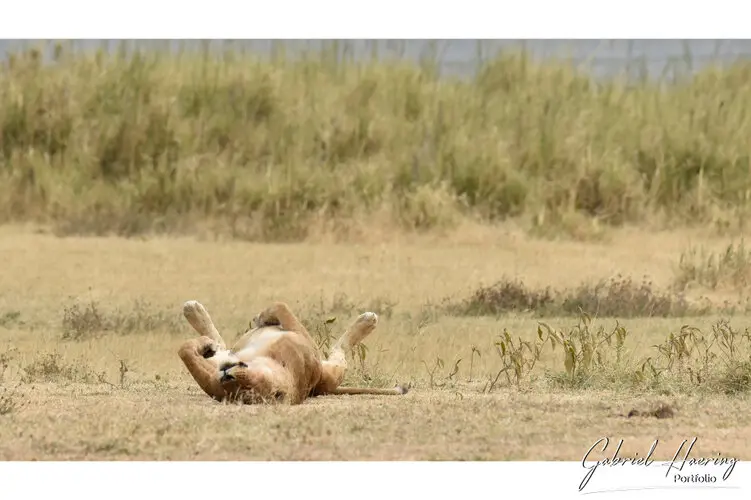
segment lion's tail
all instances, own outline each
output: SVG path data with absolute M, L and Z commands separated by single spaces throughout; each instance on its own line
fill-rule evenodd
M 337 395 L 403 395 L 407 393 L 410 387 L 402 386 L 397 386 L 393 388 L 369 388 L 347 387 L 339 387 L 328 392 L 328 394 Z

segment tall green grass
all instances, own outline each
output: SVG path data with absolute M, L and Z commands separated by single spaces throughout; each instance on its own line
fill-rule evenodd
M 407 229 L 427 230 L 452 224 L 466 216 L 490 222 L 518 217 L 540 231 L 592 220 L 601 225 L 742 223 L 751 199 L 751 63 L 705 69 L 686 81 L 668 87 L 657 82 L 595 81 L 585 72 L 565 63 L 538 63 L 518 52 L 484 61 L 477 76 L 463 80 L 441 77 L 434 62 L 341 61 L 327 51 L 295 58 L 261 58 L 236 50 L 213 55 L 200 52 L 70 52 L 56 45 L 52 62 L 44 63 L 35 49 L 13 54 L 0 72 L 0 221 L 30 221 L 54 224 L 61 233 L 130 235 L 148 231 L 189 231 L 206 224 L 241 238 L 261 240 L 303 239 L 319 220 L 339 221 L 342 225 L 374 215 Z

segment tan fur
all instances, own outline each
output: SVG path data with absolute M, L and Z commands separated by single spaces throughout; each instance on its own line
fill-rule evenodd
M 229 349 L 219 333 L 204 306 L 196 301 L 187 301 L 183 308 L 184 317 L 201 336 L 185 342 L 178 351 L 179 356 L 200 387 L 210 396 L 218 401 L 231 400 L 248 404 L 272 402 L 301 403 L 308 397 L 330 394 L 334 395 L 350 394 L 399 395 L 407 393 L 406 388 L 398 387 L 390 389 L 358 388 L 340 388 L 347 369 L 346 355 L 375 329 L 378 319 L 376 313 L 368 312 L 360 315 L 349 327 L 333 347 L 327 360 L 322 360 L 315 341 L 285 303 L 279 302 L 273 304 L 254 318 L 248 331 Z

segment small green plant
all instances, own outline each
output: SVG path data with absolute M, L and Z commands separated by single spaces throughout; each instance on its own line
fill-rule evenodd
M 472 378 L 474 362 L 475 354 L 479 358 L 481 357 L 481 353 L 479 349 L 474 345 L 471 346 L 470 362 L 469 375 L 468 382 L 472 382 Z
M 363 343 L 359 343 L 355 348 L 354 356 L 358 362 L 358 366 L 361 372 L 361 373 L 365 373 L 366 369 L 366 360 L 368 352 L 368 347 Z
M 324 358 L 328 357 L 330 353 L 330 349 L 332 345 L 337 339 L 330 326 L 335 324 L 337 320 L 336 316 L 331 316 L 322 320 L 302 320 L 302 322 L 305 327 L 312 336 Z
M 129 371 L 129 369 L 125 361 L 125 360 L 120 359 L 119 362 L 120 366 L 119 367 L 119 384 L 122 389 L 125 385 L 126 375 Z
M 751 388 L 751 360 L 732 365 L 717 381 L 717 385 L 727 394 L 734 394 L 748 392 Z
M 705 334 L 698 328 L 684 325 L 677 334 L 671 332 L 666 340 L 661 344 L 653 346 L 658 352 L 657 359 L 648 358 L 645 363 L 655 377 L 667 372 L 683 380 L 687 379 L 690 384 L 696 386 L 718 383 L 719 379 L 726 378 L 736 391 L 739 385 L 738 376 L 742 379 L 751 357 L 751 332 L 747 329 L 742 332 L 732 328 L 727 320 L 720 320 L 713 324 L 711 334 Z
M 377 358 L 375 362 L 369 361 L 373 358 L 369 356 L 370 349 L 364 344 L 359 344 L 353 353 L 357 366 L 355 370 L 348 370 L 345 379 L 347 384 L 360 386 L 385 387 L 392 383 L 396 374 L 396 370 L 392 373 L 387 373 L 380 367 Z M 380 349 L 379 354 L 387 351 L 387 349 Z
M 462 360 L 461 358 L 457 359 L 451 367 L 450 372 L 441 378 L 439 378 L 438 371 L 444 369 L 446 365 L 443 359 L 439 357 L 436 357 L 434 364 L 430 366 L 423 360 L 422 362 L 425 367 L 429 377 L 429 388 L 442 388 L 456 381 L 455 378 L 459 371 L 459 366 Z
M 741 359 L 749 354 L 749 347 L 751 347 L 751 332 L 748 328 L 741 332 L 733 328 L 727 319 L 721 319 L 712 326 L 713 336 L 716 340 L 719 352 L 718 358 L 727 366 L 736 365 L 744 361 Z
M 502 366 L 499 371 L 486 387 L 487 392 L 491 392 L 496 385 L 501 375 L 505 374 L 507 381 L 509 385 L 513 384 L 519 387 L 523 378 L 529 374 L 541 357 L 542 351 L 548 340 L 548 336 L 544 335 L 542 329 L 538 328 L 538 336 L 534 344 L 520 338 L 515 343 L 509 332 L 505 328 L 503 333 L 500 337 L 494 344 L 496 351 L 502 362 Z M 513 374 L 513 382 L 510 374 Z
M 359 305 L 348 298 L 346 294 L 339 293 L 335 295 L 329 305 L 321 297 L 317 305 L 303 312 L 301 321 L 313 338 L 324 357 L 328 357 L 331 346 L 344 332 L 335 332 L 333 328 L 339 315 L 346 316 L 358 315 L 364 311 L 373 311 L 380 317 L 391 317 L 396 303 L 384 297 L 377 297 L 364 305 Z M 364 365 L 368 348 L 364 343 L 355 347 L 354 358 L 362 369 Z
M 429 386 L 432 390 L 432 388 L 436 387 L 435 374 L 437 370 L 444 367 L 444 361 L 439 357 L 437 357 L 433 366 L 429 367 L 427 363 L 423 360 L 422 362 L 425 367 L 429 377 Z
M 537 331 L 542 339 L 541 329 L 545 329 L 553 350 L 557 346 L 562 347 L 563 361 L 565 371 L 572 383 L 593 371 L 604 368 L 608 362 L 606 346 L 611 347 L 615 341 L 616 364 L 620 364 L 623 350 L 627 335 L 627 330 L 616 322 L 616 326 L 611 331 L 607 331 L 600 325 L 596 330 L 592 326 L 592 319 L 588 314 L 581 312 L 577 325 L 567 331 L 555 330 L 545 323 L 541 323 L 541 328 Z
M 341 333 L 337 334 L 332 331 L 332 327 L 338 319 L 334 316 L 330 316 L 323 320 L 303 320 L 304 325 L 311 335 L 316 343 L 323 357 L 326 358 L 330 355 L 330 350 L 333 344 Z M 352 357 L 357 366 L 356 370 L 348 370 L 348 378 L 351 379 L 354 377 L 358 383 L 373 383 L 380 375 L 376 367 L 369 369 L 366 365 L 369 350 L 366 344 L 361 343 L 354 347 L 353 353 L 347 353 L 347 355 Z
M 560 352 L 560 370 L 546 371 L 544 379 L 564 388 L 598 387 L 609 386 L 614 387 L 648 389 L 660 392 L 679 390 L 693 390 L 722 391 L 730 394 L 751 390 L 751 329 L 737 330 L 726 320 L 717 320 L 707 334 L 694 326 L 684 325 L 678 333 L 669 333 L 664 342 L 653 346 L 654 351 L 642 359 L 635 359 L 627 348 L 629 331 L 617 321 L 612 329 L 594 323 L 593 318 L 584 311 L 580 311 L 577 323 L 570 327 L 556 329 L 543 321 L 538 324 L 536 339 L 515 338 L 507 329 L 492 343 L 501 362 L 500 368 L 488 376 L 483 392 L 491 392 L 497 388 L 501 379 L 509 386 L 520 388 L 524 381 L 533 379 L 534 372 L 543 356 Z M 446 386 L 458 369 L 459 359 L 447 377 L 442 377 L 442 372 L 448 365 L 438 356 L 432 364 L 423 361 L 431 388 Z M 480 349 L 471 345 L 468 383 L 472 381 L 475 355 L 480 356 Z

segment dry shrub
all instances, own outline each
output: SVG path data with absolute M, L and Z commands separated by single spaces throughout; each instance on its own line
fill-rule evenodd
M 582 284 L 573 289 L 554 290 L 549 287 L 542 290 L 529 289 L 521 280 L 512 280 L 505 278 L 492 285 L 481 287 L 474 291 L 471 296 L 458 302 L 449 303 L 446 308 L 448 314 L 473 316 L 482 315 L 498 315 L 511 312 L 519 312 L 530 313 L 538 317 L 563 316 L 577 316 L 582 312 L 594 316 L 617 317 L 682 317 L 709 313 L 709 306 L 692 306 L 681 294 L 657 291 L 651 282 L 644 280 L 638 285 L 630 278 L 618 276 L 607 280 L 602 280 L 594 284 Z
M 179 333 L 183 328 L 183 324 L 178 313 L 159 311 L 155 311 L 146 301 L 136 300 L 132 308 L 125 310 L 103 311 L 97 302 L 91 301 L 82 306 L 78 303 L 64 308 L 62 323 L 62 339 L 67 340 L 84 340 L 107 333 L 128 334 L 162 331 L 169 333 Z
M 22 367 L 22 371 L 21 380 L 25 383 L 44 382 L 65 383 L 84 383 L 88 384 L 99 383 L 107 383 L 104 372 L 97 372 L 82 358 L 70 362 L 57 352 L 41 353 L 30 363 Z
M 639 284 L 635 283 L 631 278 L 625 278 L 620 275 L 609 280 L 603 280 L 593 285 L 581 285 L 574 290 L 562 293 L 561 310 L 566 313 L 573 314 L 583 311 L 593 315 L 609 317 L 683 317 L 691 315 L 701 314 L 708 311 L 701 309 L 693 309 L 682 295 L 669 292 L 660 292 L 655 289 L 652 282 L 645 279 Z
M 18 393 L 17 390 L 20 384 L 12 388 L 9 388 L 5 386 L 0 386 L 0 416 L 2 416 L 19 411 L 28 405 L 28 401 L 24 395 Z
M 457 304 L 448 304 L 447 309 L 451 314 L 475 316 L 488 315 L 497 315 L 510 312 L 533 312 L 541 314 L 556 305 L 554 293 L 550 288 L 539 291 L 530 289 L 520 280 L 513 280 L 504 279 L 490 286 L 478 288 L 470 297 Z

